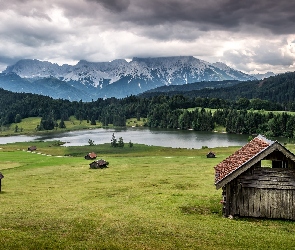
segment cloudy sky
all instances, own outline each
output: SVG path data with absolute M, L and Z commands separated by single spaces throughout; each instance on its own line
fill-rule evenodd
M 60 64 L 75 64 L 81 59 L 97 62 L 122 58 L 145 57 L 180 56 L 191 55 L 209 62 L 221 61 L 236 69 L 249 73 L 272 71 L 276 73 L 291 71 L 295 71 L 295 1 L 289 0 L 161 0 L 8 0 L 0 0 L 0 71 L 20 59 L 28 58 L 51 61 Z

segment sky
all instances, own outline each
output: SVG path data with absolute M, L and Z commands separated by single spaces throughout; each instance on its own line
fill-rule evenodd
M 104 62 L 116 59 L 130 59 L 138 57 L 194 56 L 211 63 L 220 61 L 235 69 L 251 74 L 268 72 L 281 73 L 289 71 L 295 71 L 295 1 L 287 0 L 138 0 L 0 0 L 0 71 L 22 59 L 35 59 L 61 64 L 75 64 L 80 60 L 85 60 L 93 62 Z

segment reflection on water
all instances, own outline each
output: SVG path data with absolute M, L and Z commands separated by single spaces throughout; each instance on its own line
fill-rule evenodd
M 176 130 L 139 128 L 107 129 L 102 129 L 104 128 L 89 130 L 75 131 L 36 137 L 35 140 L 59 140 L 67 143 L 63 146 L 73 146 L 88 145 L 88 140 L 91 139 L 96 144 L 111 143 L 112 135 L 114 132 L 117 140 L 121 136 L 126 144 L 130 141 L 136 143 L 150 145 L 178 148 L 202 148 L 203 145 L 212 148 L 221 146 L 241 146 L 247 143 L 248 135 L 238 135 L 222 133 L 204 132 Z

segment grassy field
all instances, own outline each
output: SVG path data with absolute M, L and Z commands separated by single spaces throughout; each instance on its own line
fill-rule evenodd
M 40 124 L 41 117 L 31 117 L 29 118 L 22 119 L 21 123 L 13 123 L 11 124 L 7 127 L 0 127 L 0 136 L 16 135 L 25 134 L 35 134 L 48 133 L 48 131 L 36 131 L 36 127 Z M 103 127 L 101 123 L 99 122 L 98 121 L 96 125 L 91 125 L 90 123 L 85 120 L 78 120 L 73 116 L 71 116 L 68 121 L 65 121 L 66 128 L 62 129 L 61 128 L 57 128 L 52 131 L 50 131 L 50 133 L 57 132 L 57 133 L 76 130 L 91 129 L 99 128 Z M 137 120 L 136 118 L 126 119 L 126 125 L 127 127 L 131 127 L 144 126 L 146 121 L 146 118 L 140 118 L 140 120 Z M 111 125 L 110 123 L 108 127 L 112 127 L 112 123 Z M 56 122 L 58 123 L 61 121 L 59 120 Z M 16 128 L 17 125 L 17 130 Z
M 8 127 L 1 127 L 0 134 L 0 136 L 14 135 L 25 134 L 35 134 L 48 133 L 48 131 L 36 131 L 36 127 L 40 124 L 41 117 L 29 117 L 31 118 L 27 118 L 23 119 L 20 123 L 13 123 Z M 66 128 L 62 129 L 61 128 L 57 128 L 49 132 L 52 133 L 57 132 L 57 133 L 76 130 L 90 129 L 101 128 L 103 124 L 99 123 L 95 124 L 97 125 L 90 125 L 89 121 L 88 124 L 86 120 L 81 120 L 83 121 L 78 120 L 72 116 L 71 116 L 68 121 L 65 121 Z M 17 131 L 15 130 L 16 126 L 18 127 Z M 56 121 L 59 123 L 60 121 L 61 120 Z
M 295 249 L 295 223 L 291 221 L 252 219 L 233 219 L 223 218 L 221 212 L 221 191 L 214 188 L 214 166 L 235 151 L 238 147 L 218 148 L 213 149 L 218 158 L 207 160 L 206 155 L 210 149 L 191 150 L 156 147 L 135 144 L 132 148 L 127 147 L 115 149 L 107 145 L 76 147 L 61 147 L 55 142 L 36 142 L 37 152 L 31 153 L 26 151 L 27 143 L 0 145 L 0 170 L 4 176 L 0 198 L 1 219 L 0 224 L 0 249 L 170 249 Z M 89 169 L 89 162 L 82 157 L 90 151 L 96 152 L 99 158 L 109 161 L 109 168 L 97 170 Z

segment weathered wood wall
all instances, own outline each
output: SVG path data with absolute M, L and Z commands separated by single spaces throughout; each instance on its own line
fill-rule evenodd
M 290 219 L 295 220 L 295 169 L 277 168 L 264 168 L 257 165 L 251 168 L 237 178 L 227 184 L 224 188 L 223 193 L 226 197 L 226 201 L 224 205 L 224 216 L 235 215 L 250 217 L 258 217 L 273 218 Z

